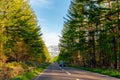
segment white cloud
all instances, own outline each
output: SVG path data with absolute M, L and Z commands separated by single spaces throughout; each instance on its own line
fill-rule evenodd
M 49 28 L 48 29 L 46 22 L 47 24 L 47 21 L 44 17 L 44 16 L 39 15 L 43 13 L 45 9 L 49 10 L 53 9 L 54 5 L 53 6 L 54 2 L 53 0 L 30 0 L 30 4 L 33 9 L 36 13 L 37 15 L 38 13 L 37 18 L 39 26 L 40 25 L 42 33 L 43 33 L 43 37 L 42 35 L 44 41 L 46 45 L 47 46 L 54 45 L 58 45 L 59 41 L 58 33 L 56 32 L 57 33 L 53 32 L 49 32 L 49 29 L 48 31 Z
M 51 33 L 43 33 L 43 39 L 46 45 L 47 46 L 54 45 L 58 45 L 59 41 L 59 37 L 57 33 L 49 32 Z
M 52 3 L 51 0 L 30 0 L 30 4 L 33 6 L 46 7 L 47 7 Z

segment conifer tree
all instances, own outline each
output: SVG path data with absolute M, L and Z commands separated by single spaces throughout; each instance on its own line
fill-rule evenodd
M 71 3 L 68 14 L 67 15 L 67 19 L 65 19 L 65 23 L 63 28 L 62 35 L 60 42 L 60 48 L 61 50 L 59 58 L 61 59 L 65 59 L 63 58 L 66 57 L 66 62 L 68 58 L 70 60 L 68 61 L 73 61 L 73 63 L 74 63 L 81 66 L 95 67 L 106 68 L 111 68 L 118 69 L 120 65 L 120 58 L 119 53 L 120 55 L 119 49 L 120 51 L 119 42 L 119 19 L 120 13 L 119 6 L 120 1 L 116 0 L 112 1 L 114 0 L 73 0 Z M 70 45 L 68 44 L 73 43 Z M 73 51 L 70 51 L 71 50 Z

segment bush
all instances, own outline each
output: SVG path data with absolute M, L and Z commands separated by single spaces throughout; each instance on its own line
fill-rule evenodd
M 35 76 L 37 75 L 49 65 L 50 64 L 45 63 L 47 64 L 40 64 L 39 66 L 35 67 L 28 67 L 27 73 L 26 71 L 24 74 L 17 76 L 11 80 L 30 80 Z
M 0 69 L 0 80 L 10 80 L 14 77 L 25 72 L 25 71 L 22 64 L 15 62 L 11 62 L 13 63 L 7 63 L 3 65 Z

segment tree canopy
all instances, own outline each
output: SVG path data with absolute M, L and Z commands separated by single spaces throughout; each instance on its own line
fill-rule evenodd
M 65 61 L 74 65 L 84 66 L 88 67 L 92 67 L 109 68 L 119 69 L 120 65 L 120 1 L 118 0 L 72 0 L 68 12 L 66 19 L 65 17 L 64 27 L 63 25 L 62 35 L 60 41 L 60 53 L 59 57 L 60 61 L 61 59 Z
M 4 63 L 9 62 L 15 61 L 19 62 L 23 62 L 32 61 L 41 63 L 47 61 L 49 61 L 50 57 L 46 47 L 43 40 L 42 39 L 42 35 L 40 26 L 37 24 L 37 20 L 33 10 L 31 8 L 28 0 L 0 0 L 0 34 L 0 65 L 1 67 Z

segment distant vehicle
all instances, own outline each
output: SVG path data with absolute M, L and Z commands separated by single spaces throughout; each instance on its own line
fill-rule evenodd
M 65 67 L 65 63 L 62 61 L 60 61 L 59 64 L 60 67 Z

